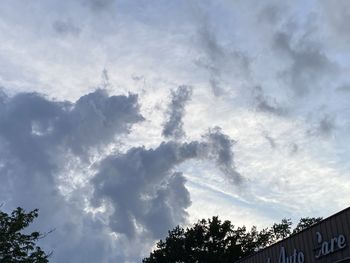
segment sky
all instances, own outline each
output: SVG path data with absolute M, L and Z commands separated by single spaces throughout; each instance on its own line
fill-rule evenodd
M 150 253 L 156 241 L 166 236 L 168 230 L 179 224 L 183 226 L 217 215 L 222 219 L 231 220 L 234 225 L 266 227 L 286 217 L 295 220 L 308 216 L 328 216 L 349 206 L 350 194 L 350 121 L 350 26 L 350 2 L 346 0 L 295 1 L 221 0 L 186 1 L 56 0 L 1 0 L 0 8 L 0 198 L 2 209 L 9 212 L 19 206 L 29 211 L 38 207 L 39 217 L 32 227 L 43 232 L 55 229 L 40 243 L 48 251 L 54 251 L 50 262 L 138 262 Z

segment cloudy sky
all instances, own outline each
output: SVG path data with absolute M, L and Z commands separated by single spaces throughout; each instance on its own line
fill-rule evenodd
M 41 213 L 34 227 L 43 231 L 55 229 L 45 240 L 43 246 L 49 251 L 54 251 L 51 262 L 138 262 L 149 253 L 155 241 L 165 236 L 168 230 L 178 224 L 184 225 L 215 215 L 231 220 L 235 225 L 249 225 L 268 226 L 284 217 L 296 220 L 302 216 L 328 216 L 348 206 L 350 198 L 350 43 L 350 2 L 346 0 L 252 1 L 243 0 L 189 1 L 49 0 L 0 0 L 0 199 L 6 212 L 20 206 L 28 210 L 39 207 Z

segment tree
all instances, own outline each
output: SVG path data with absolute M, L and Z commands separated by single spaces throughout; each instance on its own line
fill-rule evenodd
M 165 241 L 160 240 L 157 244 L 157 249 L 150 254 L 150 257 L 143 260 L 144 263 L 186 262 L 199 262 L 203 263 L 220 262 L 224 263 L 233 261 L 250 254 L 259 249 L 267 245 L 269 240 L 268 236 L 271 235 L 267 229 L 258 232 L 255 226 L 248 232 L 245 226 L 236 228 L 227 220 L 223 222 L 216 217 L 211 218 L 213 219 L 199 221 L 192 227 L 185 230 L 178 226 L 173 230 L 168 232 L 169 234 Z
M 216 217 L 206 220 L 204 219 L 199 221 L 192 226 L 185 229 L 179 226 L 168 232 L 168 235 L 164 241 L 162 239 L 157 243 L 155 251 L 151 252 L 149 257 L 143 259 L 143 263 L 191 263 L 195 262 L 199 263 L 230 262 L 234 262 L 241 258 L 252 254 L 276 242 L 300 231 L 323 219 L 321 218 L 301 218 L 296 228 L 292 232 L 291 227 L 292 223 L 290 219 L 282 219 L 281 223 L 276 223 L 270 228 L 265 228 L 260 231 L 254 226 L 248 231 L 245 226 L 236 228 L 227 220 L 223 222 Z
M 276 242 L 283 239 L 287 237 L 292 233 L 291 229 L 291 225 L 292 225 L 291 219 L 287 219 L 285 218 L 283 219 L 282 219 L 281 223 L 274 223 L 271 230 L 272 232 L 272 237 L 271 235 L 272 241 L 272 243 Z
M 39 232 L 34 232 L 27 234 L 21 232 L 32 223 L 34 219 L 38 217 L 38 210 L 36 209 L 28 213 L 25 212 L 22 208 L 18 207 L 10 215 L 4 212 L 0 211 L 0 262 L 7 263 L 47 263 L 50 255 L 45 253 L 38 245 L 37 247 L 35 242 L 47 235 Z
M 295 234 L 317 223 L 321 221 L 324 218 L 320 217 L 314 218 L 307 217 L 305 218 L 301 218 L 295 229 L 293 230 L 293 234 Z

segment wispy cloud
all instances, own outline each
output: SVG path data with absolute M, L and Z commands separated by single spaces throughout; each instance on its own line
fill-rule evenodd
M 168 105 L 167 118 L 162 133 L 163 136 L 178 139 L 185 135 L 183 128 L 183 123 L 182 119 L 185 112 L 185 107 L 186 103 L 190 100 L 192 93 L 192 88 L 185 86 L 181 86 L 175 91 L 171 91 L 171 101 L 169 107 Z

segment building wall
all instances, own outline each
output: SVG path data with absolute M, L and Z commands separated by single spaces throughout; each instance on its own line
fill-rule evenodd
M 319 263 L 350 262 L 350 207 L 334 215 L 303 231 L 277 243 L 251 256 L 241 260 L 240 263 L 303 263 L 315 262 Z

